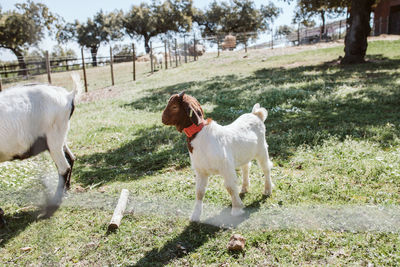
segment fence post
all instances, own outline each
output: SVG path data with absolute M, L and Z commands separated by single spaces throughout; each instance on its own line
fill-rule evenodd
M 275 48 L 274 47 L 274 39 L 273 32 L 273 28 L 271 28 L 271 49 Z
M 151 72 L 152 73 L 154 72 L 153 63 L 153 55 L 152 46 L 152 42 L 150 42 L 150 58 Z
M 298 28 L 297 32 L 298 42 L 297 46 L 300 46 L 300 24 L 298 24 Z
M 3 65 L 4 70 L 5 74 L 5 77 L 8 78 L 8 72 L 7 74 L 8 69 L 7 71 L 7 65 Z
M 221 56 L 220 55 L 220 46 L 218 34 L 216 38 L 217 38 L 217 57 Z
M 194 41 L 193 45 L 194 51 L 194 61 L 196 61 L 197 54 L 196 49 L 196 41 L 195 32 L 194 34 Z
M 112 86 L 114 86 L 114 79 L 113 64 L 113 59 L 112 48 L 110 45 L 110 66 L 111 74 Z
M 187 48 L 186 41 L 186 37 L 184 34 L 184 51 L 185 63 L 187 63 Z
M 48 78 L 48 83 L 51 84 L 50 66 L 49 55 L 48 51 L 46 50 L 45 54 L 46 64 L 46 70 Z
M 245 46 L 245 53 L 247 53 L 247 34 L 245 31 L 243 34 Z
M 132 43 L 133 57 L 133 79 L 135 82 L 136 78 L 136 69 L 135 62 L 136 60 L 135 47 L 134 43 Z
M 181 50 L 178 46 L 177 48 L 178 52 L 178 55 L 179 65 L 183 64 L 181 62 Z
M 87 79 L 86 72 L 86 68 L 85 64 L 83 50 L 83 46 L 81 49 L 82 64 L 84 79 L 85 92 L 87 93 L 88 91 Z
M 170 66 L 172 69 L 172 61 L 171 52 L 170 43 L 168 40 L 168 50 L 169 58 Z
M 2 90 L 2 78 L 0 73 L 0 93 Z
M 167 40 L 165 40 L 164 43 L 164 47 L 165 53 L 164 58 L 165 56 L 165 69 L 168 69 L 168 62 L 167 47 Z
M 177 47 L 177 40 L 175 37 L 175 45 L 174 49 L 175 53 L 175 64 L 177 68 L 178 66 L 178 62 Z

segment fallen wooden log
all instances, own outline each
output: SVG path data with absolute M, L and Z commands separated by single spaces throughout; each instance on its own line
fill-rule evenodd
M 129 191 L 126 189 L 122 189 L 121 194 L 116 207 L 114 211 L 113 215 L 108 227 L 108 230 L 111 231 L 118 229 L 120 225 L 124 212 L 126 208 L 127 203 L 129 194 Z

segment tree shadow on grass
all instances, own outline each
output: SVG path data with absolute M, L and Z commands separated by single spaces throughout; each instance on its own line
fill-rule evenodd
M 184 90 L 196 97 L 206 110 L 206 115 L 223 125 L 230 123 L 242 114 L 251 111 L 253 105 L 258 102 L 270 112 L 265 124 L 267 128 L 267 139 L 270 154 L 278 161 L 286 161 L 296 150 L 299 145 L 315 146 L 332 137 L 343 140 L 348 136 L 376 142 L 386 148 L 395 144 L 400 136 L 400 126 L 396 123 L 400 115 L 400 89 L 397 81 L 400 59 L 388 59 L 378 55 L 369 57 L 374 61 L 370 63 L 344 67 L 330 63 L 311 66 L 303 66 L 291 68 L 281 68 L 259 69 L 249 76 L 241 77 L 234 75 L 218 76 L 208 80 L 187 82 L 149 90 L 146 95 L 130 103 L 124 104 L 125 109 L 142 110 L 161 113 L 171 94 Z M 121 180 L 132 180 L 168 168 L 180 168 L 189 166 L 189 159 L 184 135 L 177 132 L 174 127 L 155 125 L 150 127 L 140 129 L 132 133 L 131 141 L 115 149 L 104 152 L 92 154 L 79 158 L 81 166 L 75 169 L 77 181 L 86 185 Z
M 382 146 L 390 146 L 396 136 L 400 137 L 400 128 L 397 124 L 390 128 L 385 127 L 396 122 L 400 116 L 400 88 L 396 82 L 400 60 L 386 58 L 381 55 L 368 56 L 370 63 L 349 66 L 333 65 L 331 62 L 312 66 L 303 66 L 291 68 L 265 68 L 255 71 L 253 75 L 244 78 L 234 75 L 220 76 L 204 81 L 187 82 L 155 89 L 142 98 L 125 105 L 126 108 L 139 109 L 149 109 L 154 112 L 162 112 L 170 95 L 184 90 L 196 97 L 206 110 L 206 116 L 214 119 L 223 125 L 230 123 L 243 113 L 250 112 L 253 105 L 257 102 L 270 111 L 266 122 L 267 130 L 267 138 L 271 156 L 287 159 L 299 145 L 305 144 L 313 146 L 333 136 L 338 137 L 341 141 L 348 136 L 378 141 Z
M 176 237 L 164 244 L 164 245 L 161 249 L 155 248 L 145 254 L 134 266 L 163 266 L 171 262 L 172 260 L 184 257 L 195 251 L 211 239 L 215 238 L 218 233 L 223 232 L 231 228 L 235 228 L 248 219 L 252 213 L 257 212 L 265 198 L 261 197 L 244 208 L 245 212 L 244 216 L 235 217 L 230 215 L 231 207 L 224 209 L 217 215 L 208 219 L 201 223 L 191 223 Z
M 132 140 L 115 149 L 99 153 L 95 153 L 79 158 L 81 167 L 75 169 L 75 179 L 79 182 L 85 185 L 94 184 L 101 182 L 132 180 L 138 179 L 143 176 L 151 174 L 167 167 L 181 168 L 189 165 L 189 159 L 184 138 L 174 129 L 156 125 L 148 128 L 142 128 L 132 133 Z
M 38 220 L 37 217 L 40 212 L 39 210 L 31 211 L 21 211 L 15 214 L 11 215 L 7 214 L 7 210 L 4 218 L 8 224 L 0 228 L 0 248 L 4 247 L 7 243 L 22 232 L 32 223 Z

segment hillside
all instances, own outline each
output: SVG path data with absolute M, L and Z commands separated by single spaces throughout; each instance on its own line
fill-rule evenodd
M 295 50 L 250 50 L 246 57 L 243 52 L 227 52 L 217 58 L 215 54 L 207 54 L 198 61 L 149 75 L 144 71 L 136 82 L 126 81 L 115 86 L 89 92 L 78 105 L 71 121 L 68 143 L 77 158 L 73 172 L 72 187 L 60 210 L 49 220 L 37 220 L 39 208 L 57 178 L 56 170 L 47 152 L 27 161 L 0 163 L 0 207 L 7 213 L 8 229 L 0 229 L 0 262 L 6 265 L 59 265 L 98 266 L 102 265 L 173 266 L 213 265 L 217 266 L 276 265 L 399 265 L 400 226 L 400 40 L 378 41 L 369 43 L 366 64 L 342 67 L 335 62 L 343 53 L 343 46 L 339 44 L 324 48 Z M 273 163 L 272 179 L 275 184 L 272 197 L 262 198 L 263 174 L 255 161 L 250 172 L 250 192 L 244 196 L 246 215 L 239 218 L 230 217 L 230 198 L 219 175 L 211 177 L 205 199 L 202 223 L 190 223 L 188 219 L 194 203 L 194 175 L 191 169 L 185 137 L 173 128 L 161 124 L 161 113 L 171 94 L 183 91 L 196 97 L 202 105 L 206 115 L 221 124 L 228 124 L 240 115 L 251 111 L 252 106 L 258 102 L 269 111 L 266 137 Z M 131 191 L 128 210 L 117 233 L 107 233 L 107 227 L 122 187 Z M 231 254 L 225 247 L 232 233 L 241 233 L 246 239 L 245 253 Z M 99 84 L 106 84 L 108 77 L 99 69 L 92 77 Z M 58 80 L 68 81 L 68 73 L 59 73 Z M 117 69 L 129 68 L 123 63 Z

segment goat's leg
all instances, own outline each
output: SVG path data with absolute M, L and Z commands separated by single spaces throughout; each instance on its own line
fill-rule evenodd
M 239 216 L 243 214 L 244 214 L 243 208 L 243 204 L 240 198 L 236 182 L 237 180 L 237 176 L 234 168 L 232 167 L 228 167 L 221 173 L 224 178 L 224 183 L 226 188 L 228 192 L 231 196 L 232 202 L 232 208 L 231 215 L 234 216 Z
M 272 193 L 272 189 L 274 186 L 271 179 L 271 173 L 272 163 L 269 158 L 268 149 L 268 147 L 266 143 L 262 152 L 257 158 L 258 162 L 262 169 L 264 173 L 265 179 L 265 186 L 263 194 L 266 196 L 270 196 Z
M 50 216 L 57 210 L 61 203 L 69 176 L 70 176 L 71 168 L 65 156 L 64 147 L 63 143 L 64 139 L 59 137 L 62 136 L 54 132 L 48 134 L 47 139 L 50 154 L 58 169 L 59 179 L 58 184 L 54 198 L 48 205 L 45 216 L 48 217 Z
M 242 185 L 241 194 L 247 193 L 249 188 L 249 170 L 251 166 L 251 162 L 248 162 L 248 163 L 242 166 L 241 166 L 243 178 L 243 182 Z
M 69 174 L 67 178 L 66 185 L 66 187 L 67 191 L 70 187 L 70 181 L 73 167 L 75 159 L 75 157 L 67 145 L 66 143 L 64 146 L 64 153 L 65 157 L 67 160 L 70 166 L 70 169 Z
M 190 218 L 190 221 L 195 222 L 199 221 L 202 212 L 203 200 L 208 182 L 208 176 L 204 174 L 196 172 L 196 200 L 194 210 Z

